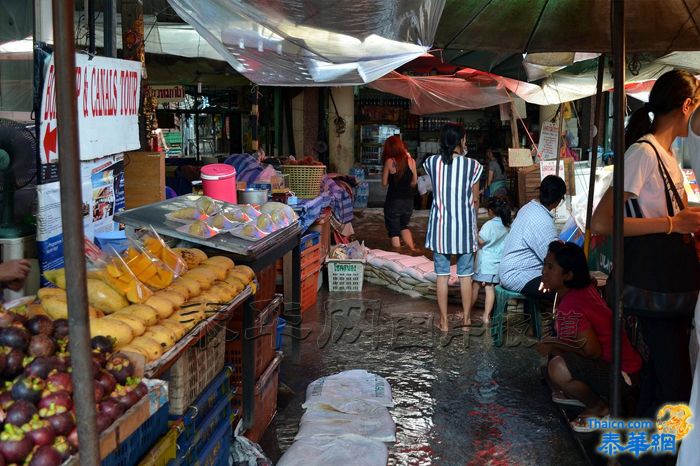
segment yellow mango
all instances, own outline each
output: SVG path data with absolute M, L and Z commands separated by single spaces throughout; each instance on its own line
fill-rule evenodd
M 255 273 L 249 266 L 243 265 L 237 265 L 231 270 L 233 271 L 241 274 L 246 277 L 247 277 L 247 281 L 252 281 L 255 277 Z
M 115 347 L 118 349 L 130 343 L 134 338 L 132 329 L 128 324 L 112 318 L 98 318 L 90 320 L 90 332 L 92 337 L 99 336 L 112 337 L 115 341 Z
M 175 332 L 168 327 L 163 325 L 156 325 L 148 328 L 148 331 L 143 335 L 157 341 L 166 349 L 171 348 L 177 342 L 178 338 Z
M 167 300 L 172 303 L 175 309 L 184 304 L 187 298 L 173 291 L 167 290 L 161 290 L 154 293 L 154 297 L 159 297 Z
M 37 292 L 37 297 L 41 300 L 45 299 L 49 297 L 56 297 L 63 300 L 67 300 L 66 291 L 62 289 L 58 288 L 54 288 L 42 287 Z
M 58 287 L 58 288 L 65 289 L 66 287 L 65 268 L 60 269 L 48 270 L 43 273 L 46 279 Z
M 119 313 L 115 313 L 106 318 L 118 320 L 122 322 L 127 324 L 131 329 L 134 336 L 139 336 L 143 335 L 146 331 L 146 327 L 143 320 L 137 318 L 131 315 Z
M 159 319 L 165 319 L 169 317 L 175 311 L 175 307 L 173 303 L 164 297 L 159 296 L 157 294 L 147 299 L 144 304 L 153 308 L 157 312 Z
M 233 269 L 235 265 L 234 261 L 227 257 L 223 256 L 213 256 L 208 259 L 201 264 L 204 265 L 209 265 L 218 267 L 223 268 L 227 271 Z
M 186 326 L 179 322 L 175 320 L 169 318 L 161 321 L 159 325 L 166 327 L 172 331 L 175 335 L 177 340 L 181 339 L 185 335 L 187 331 Z
M 108 314 L 116 311 L 128 305 L 127 300 L 107 284 L 99 280 L 93 279 L 87 279 L 87 287 L 89 303 L 96 308 L 102 310 Z

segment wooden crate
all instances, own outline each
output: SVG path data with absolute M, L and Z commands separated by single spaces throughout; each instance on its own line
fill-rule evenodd
M 125 203 L 127 210 L 160 201 L 165 200 L 165 163 L 164 154 L 157 152 L 145 152 L 138 151 L 127 153 L 125 158 L 124 177 Z
M 531 200 L 539 198 L 539 189 L 541 181 L 540 164 L 534 164 L 530 166 L 517 169 L 517 180 L 518 192 L 517 199 L 518 207 L 521 207 Z M 575 185 L 574 162 L 573 158 L 567 158 L 561 160 L 560 176 L 564 179 L 567 186 L 567 195 L 575 195 Z

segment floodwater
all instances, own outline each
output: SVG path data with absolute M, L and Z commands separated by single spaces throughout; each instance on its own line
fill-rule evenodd
M 540 381 L 538 369 L 542 362 L 533 346 L 535 340 L 521 335 L 517 328 L 508 331 L 503 347 L 494 347 L 489 332 L 481 327 L 473 327 L 466 335 L 460 328 L 452 329 L 445 338 L 431 326 L 436 313 L 436 302 L 424 299 L 413 299 L 382 287 L 365 283 L 362 295 L 321 293 L 317 307 L 304 313 L 303 336 L 295 355 L 290 330 L 285 331 L 284 343 L 286 356 L 282 364 L 280 381 L 290 389 L 280 393 L 277 414 L 261 445 L 274 462 L 292 444 L 301 416 L 306 386 L 316 378 L 349 369 L 365 369 L 385 377 L 391 386 L 395 404 L 391 412 L 397 427 L 397 441 L 389 447 L 389 465 L 574 465 L 585 464 L 570 434 L 549 397 L 549 390 Z M 450 305 L 452 324 L 459 327 L 460 306 Z

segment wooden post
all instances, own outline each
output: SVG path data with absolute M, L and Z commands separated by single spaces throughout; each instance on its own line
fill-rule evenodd
M 517 124 L 517 119 L 514 102 L 510 102 L 510 110 L 511 116 L 510 120 L 511 134 L 512 144 L 512 148 L 520 148 L 519 139 L 518 129 Z
M 142 100 L 140 104 L 139 115 L 139 137 L 142 149 L 147 148 L 147 127 L 153 123 L 149 119 L 155 120 L 155 114 L 144 104 L 149 97 L 145 91 L 147 88 L 145 68 L 145 50 L 144 33 L 143 0 L 121 0 L 122 38 L 122 58 L 127 60 L 140 61 L 142 64 L 142 71 L 141 90 Z

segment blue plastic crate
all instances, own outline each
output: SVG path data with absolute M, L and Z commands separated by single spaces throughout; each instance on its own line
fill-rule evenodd
M 182 432 L 177 441 L 178 447 L 178 457 L 198 456 L 212 435 L 218 430 L 220 426 L 226 424 L 230 426 L 232 414 L 231 401 L 233 393 L 229 393 L 224 397 L 220 397 L 217 403 L 204 418 L 197 421 L 196 426 L 191 425 L 189 429 Z
M 168 430 L 168 416 L 169 404 L 166 402 L 150 417 L 139 427 L 123 442 L 101 462 L 102 466 L 134 466 Z
M 191 451 L 184 457 L 179 457 L 169 462 L 167 466 L 228 466 L 232 439 L 232 428 L 230 422 L 226 422 L 221 424 L 200 451 L 198 455 Z
M 196 429 L 197 419 L 201 420 L 212 408 L 220 398 L 230 392 L 230 377 L 234 369 L 230 366 L 224 366 L 222 371 L 210 382 L 196 399 L 186 410 L 181 417 L 170 413 L 169 418 L 170 421 L 177 421 L 182 420 L 185 431 L 191 427 Z
M 286 327 L 286 320 L 281 316 L 278 317 L 275 345 L 275 351 L 281 351 L 283 342 L 283 333 Z
M 320 243 L 320 233 L 315 231 L 306 234 L 301 238 L 300 243 L 300 251 L 302 252 L 307 249 L 315 245 Z

